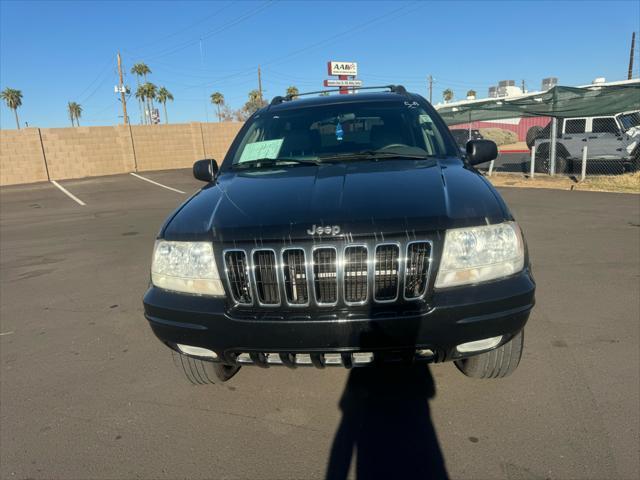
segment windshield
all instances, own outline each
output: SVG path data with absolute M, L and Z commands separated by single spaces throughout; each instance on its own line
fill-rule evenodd
M 640 126 L 640 112 L 632 112 L 634 113 L 623 114 L 617 117 L 622 125 L 624 131 L 626 131 L 633 127 Z
M 257 116 L 245 132 L 233 156 L 232 164 L 237 167 L 261 164 L 301 164 L 356 160 L 362 158 L 425 158 L 437 156 L 455 155 L 431 115 L 415 101 L 396 102 L 384 101 L 380 102 L 351 103 L 293 108 L 276 112 L 267 111 Z

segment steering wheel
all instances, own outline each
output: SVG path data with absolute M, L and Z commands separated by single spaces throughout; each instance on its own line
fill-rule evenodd
M 397 144 L 390 144 L 380 148 L 380 149 L 377 150 L 385 150 L 399 147 L 402 148 L 408 147 L 411 148 L 408 146 L 409 145 L 396 143 Z

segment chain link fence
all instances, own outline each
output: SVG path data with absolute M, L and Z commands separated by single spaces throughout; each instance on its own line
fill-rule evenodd
M 588 176 L 611 176 L 640 171 L 640 114 L 637 110 L 611 115 L 572 118 L 536 117 L 516 117 L 449 125 L 454 137 L 462 149 L 469 139 L 488 139 L 497 143 L 499 150 L 499 157 L 490 164 L 480 167 L 490 175 L 496 172 L 520 174 L 533 177 L 537 175 L 572 176 L 581 181 Z

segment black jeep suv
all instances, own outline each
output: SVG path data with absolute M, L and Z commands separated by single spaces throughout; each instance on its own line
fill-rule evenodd
M 397 363 L 453 361 L 465 375 L 481 378 L 504 377 L 517 368 L 523 349 L 523 329 L 534 304 L 535 287 L 523 234 L 499 194 L 472 165 L 492 160 L 498 153 L 493 141 L 471 140 L 463 156 L 443 121 L 427 101 L 397 85 L 380 92 L 294 98 L 278 97 L 251 117 L 241 129 L 220 166 L 213 160 L 199 160 L 193 167 L 195 177 L 208 183 L 174 212 L 159 231 L 153 255 L 150 287 L 144 297 L 145 315 L 157 337 L 174 351 L 176 362 L 193 383 L 213 383 L 230 379 L 242 365 L 268 366 L 358 366 Z

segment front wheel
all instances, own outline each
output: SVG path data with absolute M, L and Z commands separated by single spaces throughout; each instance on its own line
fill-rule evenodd
M 239 370 L 240 366 L 227 365 L 205 361 L 177 353 L 178 352 L 172 352 L 174 363 L 178 370 L 182 372 L 186 379 L 191 383 L 195 385 L 201 385 L 222 383 L 227 381 L 233 377 Z
M 513 373 L 519 364 L 522 354 L 524 342 L 524 331 L 522 330 L 517 334 L 511 340 L 500 347 L 491 351 L 467 358 L 455 361 L 456 366 L 465 376 L 484 379 L 489 378 L 503 378 Z

